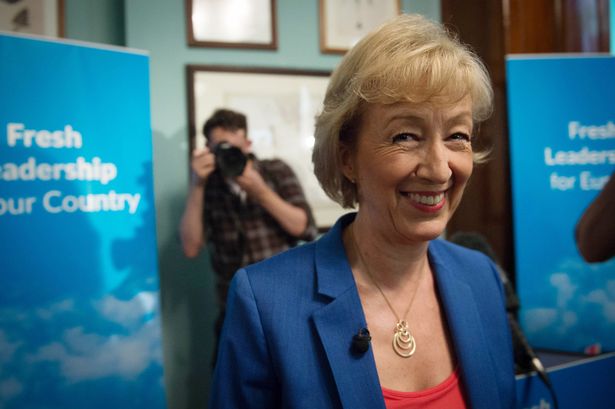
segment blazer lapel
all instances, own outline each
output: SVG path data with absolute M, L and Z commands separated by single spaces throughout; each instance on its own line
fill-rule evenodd
M 353 276 L 345 254 L 341 234 L 343 227 L 353 219 L 355 215 L 348 215 L 339 220 L 329 233 L 316 244 L 316 267 L 318 292 L 323 296 L 329 298 L 330 302 L 314 313 L 312 317 L 317 331 L 319 335 L 333 375 L 343 408 L 364 408 L 385 409 L 374 358 L 370 348 L 365 354 L 357 354 L 351 351 L 352 337 L 367 326 Z
M 455 272 L 444 263 L 435 246 L 430 245 L 430 260 L 435 271 L 436 281 L 454 346 L 459 362 L 461 377 L 472 409 L 492 409 L 500 407 L 495 372 L 491 355 L 482 351 L 489 351 L 483 332 L 483 326 L 479 315 L 475 297 L 469 285 L 459 278 L 459 271 Z M 456 266 L 454 270 L 462 267 Z
M 356 287 L 341 238 L 342 228 L 354 219 L 354 213 L 341 218 L 331 230 L 316 245 L 316 258 L 315 262 L 318 294 L 331 300 L 314 313 L 312 317 L 319 335 L 338 390 L 343 408 L 364 408 L 385 409 L 372 349 L 361 355 L 354 354 L 351 350 L 352 337 L 362 328 L 367 326 Z M 494 366 L 489 351 L 483 332 L 483 326 L 478 311 L 477 300 L 469 285 L 458 276 L 467 276 L 460 266 L 450 260 L 443 254 L 438 252 L 437 246 L 429 245 L 430 260 L 434 269 L 439 293 L 459 363 L 462 381 L 471 407 L 475 409 L 494 409 L 500 407 Z

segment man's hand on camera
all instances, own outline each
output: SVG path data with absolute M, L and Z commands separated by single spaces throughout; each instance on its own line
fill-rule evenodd
M 250 159 L 247 163 L 243 173 L 235 179 L 237 183 L 250 197 L 259 202 L 264 194 L 266 194 L 270 189 L 260 174 L 253 166 L 253 161 Z
M 205 147 L 206 148 L 196 149 L 193 153 L 193 158 L 192 156 L 191 166 L 194 178 L 194 183 L 204 185 L 207 180 L 209 176 L 215 169 L 215 156 L 209 149 Z

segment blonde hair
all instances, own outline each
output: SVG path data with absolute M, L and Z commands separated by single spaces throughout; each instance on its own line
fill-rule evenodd
M 485 67 L 478 57 L 440 24 L 430 21 L 419 15 L 406 14 L 394 18 L 366 36 L 347 53 L 332 75 L 326 93 L 323 110 L 316 118 L 315 143 L 312 158 L 315 174 L 326 194 L 344 207 L 353 207 L 357 200 L 356 186 L 345 178 L 341 170 L 340 143 L 353 147 L 355 130 L 360 120 L 361 106 L 367 103 L 388 104 L 403 101 L 414 103 L 454 104 L 469 95 L 472 101 L 473 121 L 477 124 L 485 120 L 491 114 L 493 93 L 488 74 Z M 474 152 L 474 162 L 484 161 L 486 152 Z

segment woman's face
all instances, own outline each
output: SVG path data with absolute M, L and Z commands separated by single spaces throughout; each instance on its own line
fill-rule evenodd
M 419 242 L 434 239 L 442 233 L 459 203 L 473 168 L 471 138 L 473 127 L 471 99 L 467 97 L 454 105 L 441 107 L 425 104 L 417 105 L 405 102 L 386 105 L 380 104 L 368 104 L 362 114 L 354 149 L 342 149 L 344 173 L 349 179 L 357 181 L 360 219 L 368 221 L 370 227 L 392 239 Z

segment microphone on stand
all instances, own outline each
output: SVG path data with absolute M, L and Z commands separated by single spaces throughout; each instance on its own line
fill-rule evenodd
M 453 243 L 483 253 L 493 261 L 497 269 L 504 288 L 505 296 L 505 302 L 508 319 L 511 330 L 514 355 L 514 360 L 517 367 L 516 373 L 526 373 L 534 370 L 550 391 L 552 395 L 554 403 L 554 409 L 558 408 L 557 397 L 543 364 L 527 341 L 517 321 L 516 316 L 520 303 L 515 291 L 506 273 L 497 263 L 495 253 L 483 235 L 476 232 L 456 232 L 448 239 Z

